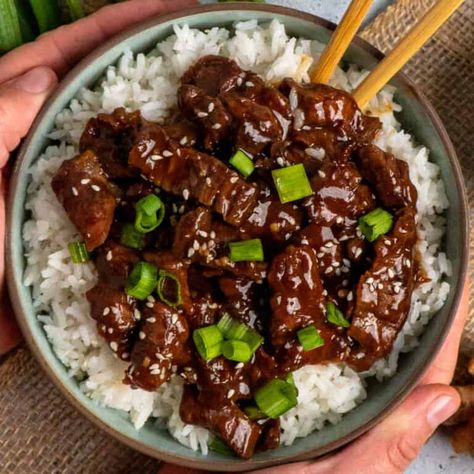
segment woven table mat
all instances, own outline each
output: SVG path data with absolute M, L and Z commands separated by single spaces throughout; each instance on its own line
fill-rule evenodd
M 0 474 L 31 474 L 80 473 L 95 474 L 156 473 L 159 463 L 128 448 L 94 426 L 65 400 L 39 367 L 27 348 L 23 346 L 0 360 Z M 474 114 L 474 71 L 473 64 L 474 42 L 474 0 L 467 0 L 449 22 L 409 63 L 404 70 L 423 90 L 437 109 L 454 143 L 460 158 L 469 192 L 471 216 L 474 210 L 474 165 L 472 147 L 468 139 L 472 137 L 472 118 Z M 384 52 L 389 51 L 397 39 L 402 36 L 433 2 L 429 0 L 400 0 L 390 7 L 362 32 L 362 36 Z M 470 328 L 464 339 L 464 348 L 474 351 L 474 317 L 471 317 Z M 474 271 L 474 262 L 471 260 L 470 272 Z M 474 244 L 471 240 L 471 250 Z

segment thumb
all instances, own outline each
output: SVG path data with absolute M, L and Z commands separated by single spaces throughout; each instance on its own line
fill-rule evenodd
M 27 133 L 34 119 L 44 102 L 55 86 L 57 82 L 56 74 L 50 68 L 41 66 L 32 69 L 24 74 L 8 81 L 0 85 L 0 168 L 4 167 L 8 159 L 9 153 L 17 147 L 20 141 Z
M 435 384 L 417 387 L 407 398 L 398 409 L 360 439 L 338 454 L 333 461 L 334 472 L 345 473 L 397 474 L 403 472 L 416 457 L 423 446 L 439 425 L 456 412 L 460 403 L 459 395 L 455 389 L 446 385 Z

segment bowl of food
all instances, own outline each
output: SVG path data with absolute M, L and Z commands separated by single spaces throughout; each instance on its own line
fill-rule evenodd
M 454 318 L 466 272 L 467 250 L 466 200 L 460 169 L 447 134 L 429 102 L 406 77 L 399 75 L 361 111 L 349 93 L 382 55 L 360 39 L 353 42 L 329 86 L 309 83 L 309 74 L 335 26 L 314 16 L 287 9 L 262 5 L 218 5 L 159 17 L 109 41 L 70 71 L 37 119 L 21 150 L 13 174 L 8 206 L 7 263 L 9 291 L 23 334 L 45 370 L 69 400 L 100 427 L 141 452 L 178 464 L 218 471 L 241 471 L 323 455 L 356 438 L 388 414 L 418 381 L 440 347 Z

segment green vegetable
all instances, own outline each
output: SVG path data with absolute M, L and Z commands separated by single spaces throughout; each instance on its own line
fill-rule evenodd
M 249 347 L 252 355 L 263 342 L 264 338 L 256 331 L 243 323 L 234 319 L 227 313 L 225 313 L 218 323 L 218 327 L 226 340 L 239 340 L 246 343 Z
M 318 330 L 312 325 L 310 325 L 298 331 L 297 334 L 298 339 L 304 351 L 309 351 L 319 347 L 323 346 L 325 342 L 321 335 L 320 335 Z
M 260 239 L 252 239 L 248 240 L 229 243 L 230 253 L 230 259 L 232 262 L 249 261 L 264 261 L 264 255 L 262 243 Z
M 208 444 L 209 449 L 212 451 L 225 455 L 233 455 L 235 454 L 231 448 L 229 448 L 227 444 L 220 438 L 216 436 L 213 436 L 213 437 Z
M 237 169 L 244 177 L 248 177 L 254 170 L 254 166 L 253 162 L 247 154 L 242 150 L 240 149 L 230 158 L 229 163 Z
M 254 406 L 248 406 L 244 408 L 244 412 L 246 413 L 250 420 L 255 420 L 265 418 L 266 416 L 264 413 L 260 411 L 258 407 Z
M 151 194 L 141 199 L 135 204 L 136 216 L 134 225 L 136 230 L 142 233 L 147 233 L 152 231 L 158 227 L 163 221 L 165 214 L 165 208 L 164 204 L 160 198 L 153 194 Z
M 327 305 L 327 320 L 333 324 L 337 326 L 343 327 L 346 328 L 350 327 L 350 322 L 346 319 L 345 318 L 342 312 L 331 302 L 330 301 Z
M 246 363 L 251 359 L 253 354 L 248 344 L 242 341 L 236 340 L 229 340 L 222 343 L 222 354 L 226 359 L 238 362 L 242 362 Z
M 371 243 L 379 237 L 389 232 L 392 227 L 393 221 L 393 216 L 388 212 L 381 208 L 377 208 L 362 217 L 358 220 L 360 230 Z
M 295 201 L 311 195 L 313 192 L 304 167 L 303 164 L 298 164 L 273 170 L 272 171 L 272 177 L 281 202 L 286 203 Z
M 202 358 L 207 361 L 221 355 L 221 344 L 223 340 L 223 336 L 217 325 L 208 326 L 199 328 L 193 331 L 193 340 L 198 351 Z
M 0 52 L 8 51 L 22 44 L 22 37 L 20 25 L 20 21 L 17 8 L 14 0 L 0 0 Z
M 181 285 L 177 277 L 171 273 L 167 272 L 163 270 L 160 270 L 157 285 L 157 292 L 160 299 L 165 303 L 172 307 L 178 307 L 182 302 Z M 170 289 L 170 285 L 175 287 Z M 174 295 L 170 299 L 170 294 Z
M 297 405 L 297 389 L 291 384 L 283 380 L 278 379 L 274 379 L 258 390 L 255 395 L 255 400 L 258 407 L 265 415 L 271 418 L 277 418 L 292 408 Z
M 123 245 L 136 249 L 142 249 L 145 243 L 145 238 L 143 233 L 137 231 L 134 225 L 126 222 L 122 230 L 120 241 Z
M 89 261 L 89 254 L 85 245 L 84 242 L 73 242 L 68 245 L 68 249 L 73 263 L 79 264 Z
M 145 300 L 153 291 L 156 285 L 158 270 L 154 265 L 143 261 L 136 263 L 127 280 L 125 291 L 127 294 L 140 300 Z
M 60 14 L 58 4 L 56 0 L 29 0 L 32 9 L 37 22 L 40 34 L 55 28 L 59 26 L 60 22 L 59 18 Z
M 70 16 L 73 21 L 77 20 L 85 16 L 85 13 L 83 9 L 81 0 L 66 0 L 66 4 L 67 4 Z

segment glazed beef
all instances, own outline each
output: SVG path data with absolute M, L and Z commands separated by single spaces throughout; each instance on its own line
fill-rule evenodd
M 359 280 L 355 298 L 355 304 L 349 336 L 360 342 L 362 346 L 374 353 L 378 357 L 382 357 L 388 354 L 399 331 L 405 321 L 409 311 L 414 283 L 413 273 L 414 269 L 414 250 L 417 239 L 415 221 L 415 211 L 411 208 L 404 208 L 397 217 L 395 225 L 390 233 L 378 239 L 375 245 L 375 257 L 371 267 Z
M 66 211 L 69 217 L 83 237 L 88 250 L 91 251 L 104 243 L 108 236 L 113 219 L 116 205 L 116 190 L 107 179 L 103 169 L 96 155 L 92 151 L 87 151 L 78 156 L 63 162 L 51 182 L 53 190 Z
M 181 313 L 159 302 L 153 301 L 148 301 L 141 315 L 141 322 L 138 332 L 138 336 L 131 354 L 131 364 L 123 381 L 135 388 L 153 391 L 169 380 L 172 374 L 177 372 L 179 367 L 185 366 L 190 360 L 190 352 L 187 344 L 189 331 L 186 319 Z

